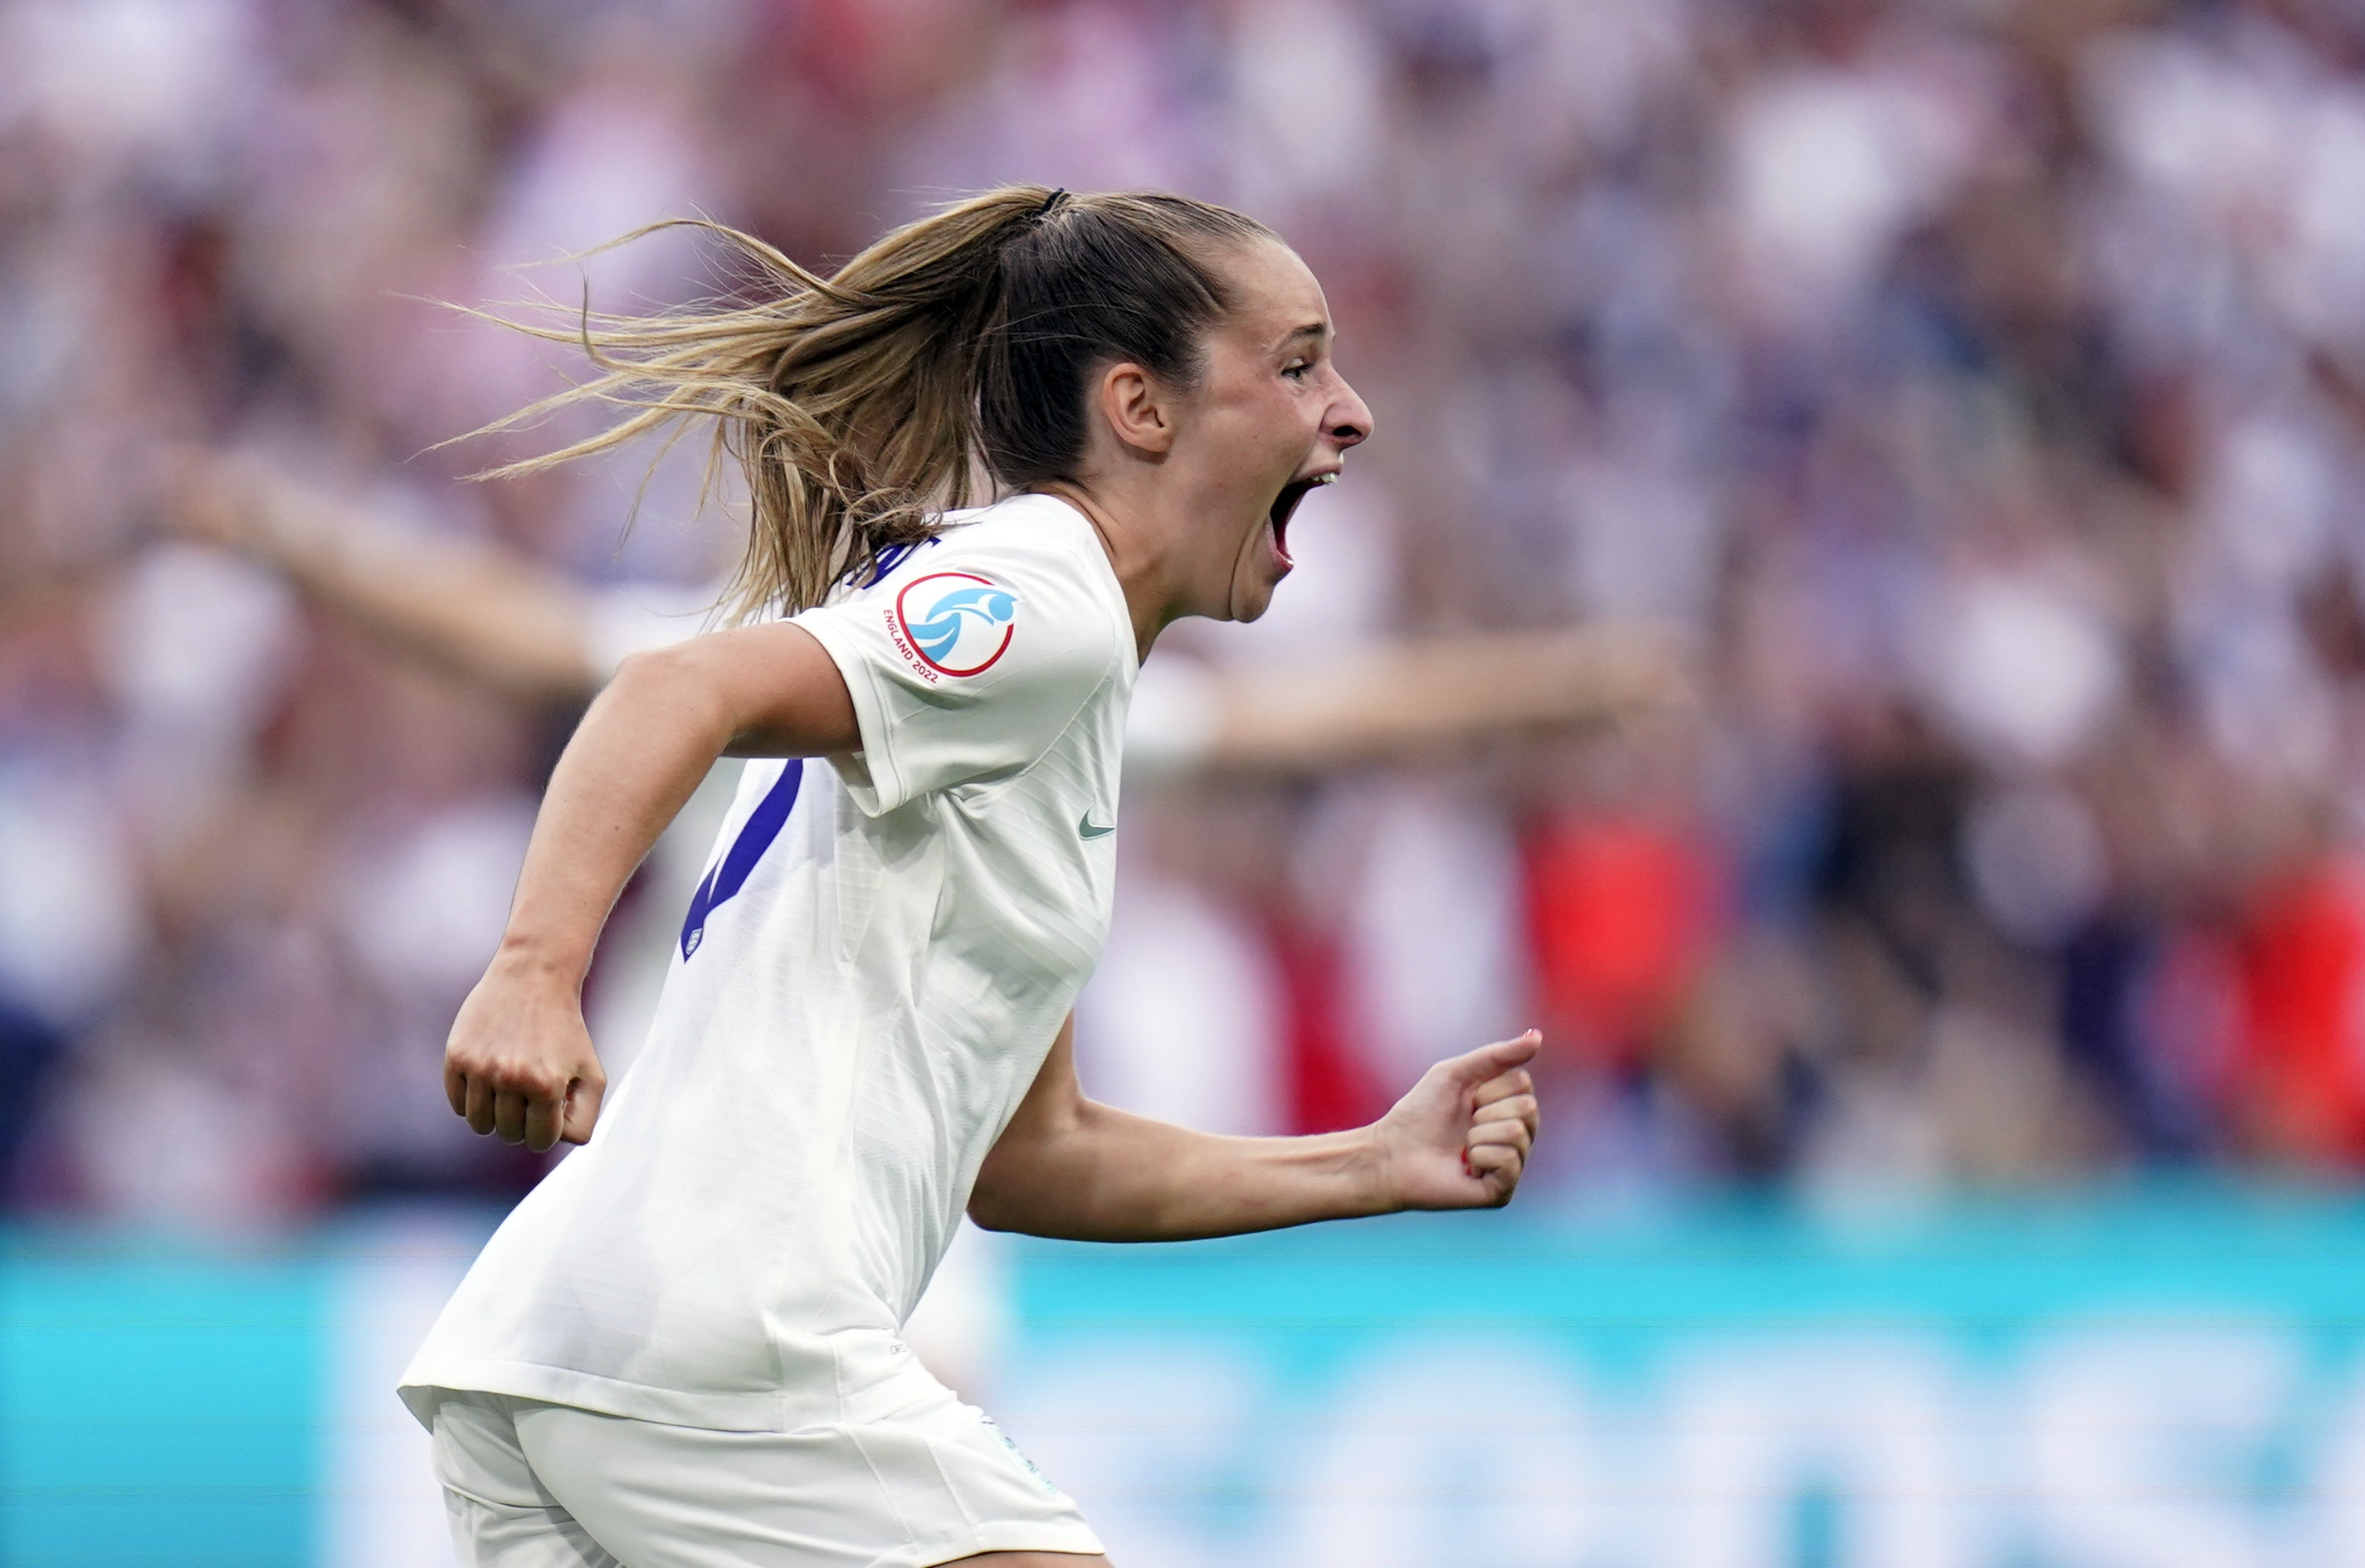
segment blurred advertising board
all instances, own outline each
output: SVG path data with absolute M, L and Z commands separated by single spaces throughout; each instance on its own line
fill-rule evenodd
M 1122 1568 L 1283 1564 L 1314 1568 L 2365 1568 L 2365 1205 L 2216 1193 L 1845 1218 L 1750 1208 L 1619 1223 L 1547 1224 L 1521 1215 L 1439 1216 L 1174 1249 L 1028 1248 L 1022 1256 L 997 1406 L 1003 1426 L 1048 1474 L 1083 1500 Z
M 969 1379 L 1022 1450 L 1085 1505 L 1122 1568 L 2365 1568 L 2365 1201 L 2210 1190 L 1846 1215 L 1752 1204 L 1617 1218 L 1507 1215 L 1420 1216 L 1182 1248 L 1094 1248 L 1001 1239 L 948 1294 L 973 1298 L 958 1342 Z M 240 1254 L 44 1234 L 16 1237 L 0 1269 L 0 1562 L 19 1567 L 438 1568 L 450 1562 L 420 1435 L 387 1392 L 408 1350 L 486 1230 L 480 1215 L 353 1224 L 297 1249 Z

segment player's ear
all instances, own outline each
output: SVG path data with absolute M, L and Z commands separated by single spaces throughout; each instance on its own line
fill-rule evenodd
M 1171 401 L 1155 376 L 1138 364 L 1124 360 L 1109 366 L 1098 379 L 1097 401 L 1102 417 L 1123 445 L 1145 455 L 1163 454 L 1171 448 L 1175 433 Z

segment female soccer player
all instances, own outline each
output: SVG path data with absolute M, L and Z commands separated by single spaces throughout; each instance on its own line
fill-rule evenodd
M 1496 1206 L 1510 1199 L 1534 1137 L 1533 1033 L 1440 1063 L 1373 1127 L 1298 1140 L 1217 1138 L 1130 1116 L 1083 1099 L 1073 1072 L 1070 1013 L 1110 914 L 1122 718 L 1139 662 L 1162 627 L 1183 615 L 1254 620 L 1287 570 L 1290 513 L 1371 432 L 1370 414 L 1333 365 L 1327 303 L 1305 264 L 1261 224 L 1165 194 L 1082 195 L 1011 186 L 895 231 L 824 280 L 745 236 L 725 236 L 764 270 L 778 297 L 702 313 L 606 322 L 588 336 L 606 372 L 576 395 L 640 401 L 641 412 L 553 462 L 685 415 L 712 416 L 750 483 L 753 525 L 734 598 L 749 624 L 628 659 L 590 708 L 552 778 L 499 952 L 455 1020 L 446 1057 L 450 1100 L 475 1128 L 538 1148 L 581 1143 L 499 1227 L 404 1376 L 403 1394 L 429 1428 L 463 1559 L 500 1568 L 590 1564 L 1051 1568 L 1103 1559 L 1075 1505 L 913 1360 L 897 1337 L 964 1207 L 985 1226 L 1076 1238 L 1139 1240 L 1219 1236 L 1389 1210 Z M 600 928 L 626 876 L 715 757 L 757 756 L 685 922 L 648 1046 L 606 1106 L 578 989 Z M 981 471 L 1007 498 L 963 510 Z

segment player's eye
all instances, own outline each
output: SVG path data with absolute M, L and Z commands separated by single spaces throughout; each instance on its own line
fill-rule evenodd
M 1282 373 L 1286 376 L 1298 380 L 1304 380 L 1314 368 L 1310 362 L 1297 361 L 1284 366 Z

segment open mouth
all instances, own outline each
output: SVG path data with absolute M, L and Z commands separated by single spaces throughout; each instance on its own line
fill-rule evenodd
M 1283 566 L 1287 567 L 1294 564 L 1287 546 L 1287 531 L 1290 521 L 1298 505 L 1311 490 L 1334 482 L 1339 475 L 1333 471 L 1293 480 L 1283 487 L 1269 510 L 1269 521 L 1272 526 L 1275 549 Z

